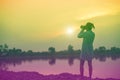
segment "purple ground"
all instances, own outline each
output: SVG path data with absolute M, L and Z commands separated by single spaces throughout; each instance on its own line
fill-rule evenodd
M 19 72 L 5 71 L 0 71 L 0 80 L 90 80 L 90 79 L 86 77 L 82 78 L 81 77 L 80 75 L 76 75 L 68 73 L 64 73 L 57 75 L 43 75 L 36 72 Z M 96 78 L 91 80 L 120 80 L 120 79 L 116 79 L 110 78 L 104 79 Z

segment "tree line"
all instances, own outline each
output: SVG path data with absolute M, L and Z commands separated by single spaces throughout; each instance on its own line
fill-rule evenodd
M 9 46 L 7 44 L 1 45 L 0 46 L 0 57 L 4 57 L 15 56 L 52 56 L 50 55 L 58 56 L 62 56 L 73 55 L 71 56 L 75 55 L 79 55 L 81 52 L 80 48 L 79 50 L 74 50 L 74 47 L 72 45 L 68 45 L 67 50 L 57 52 L 55 48 L 56 47 L 50 47 L 49 46 L 48 51 L 44 52 L 33 52 L 32 50 L 24 51 L 21 49 L 14 48 L 10 49 L 9 50 Z M 94 50 L 94 55 L 97 59 L 97 57 L 109 56 L 107 57 L 112 56 L 116 56 L 117 57 L 118 56 L 119 58 L 120 54 L 120 48 L 114 47 L 109 48 L 111 49 L 106 49 L 106 47 L 105 46 L 101 46 L 95 49 Z
M 48 62 L 50 65 L 54 65 L 56 63 L 56 59 L 67 59 L 70 66 L 71 65 L 74 63 L 74 59 L 78 59 L 80 58 L 81 50 L 74 50 L 74 47 L 72 45 L 68 45 L 67 50 L 65 50 L 57 52 L 55 48 L 56 47 L 50 47 L 49 46 L 48 51 L 44 52 L 33 52 L 32 50 L 24 51 L 21 49 L 14 48 L 10 49 L 9 50 L 9 46 L 7 44 L 1 45 L 0 46 L 0 70 L 3 69 L 7 69 L 7 66 L 5 65 L 9 64 L 13 64 L 14 66 L 18 64 L 21 64 L 23 60 L 24 61 L 40 60 L 48 60 Z M 96 59 L 98 59 L 100 61 L 106 61 L 107 58 L 111 58 L 113 60 L 119 59 L 120 57 L 120 48 L 114 47 L 109 48 L 111 49 L 107 49 L 103 46 L 102 46 L 100 47 L 99 47 L 95 49 L 94 50 L 94 54 L 93 58 Z

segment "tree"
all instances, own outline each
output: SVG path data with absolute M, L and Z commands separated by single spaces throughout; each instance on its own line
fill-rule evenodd
M 6 44 L 4 44 L 4 48 L 7 49 L 8 49 L 8 45 Z
M 6 44 L 4 44 L 3 52 L 6 53 L 8 52 L 8 45 Z
M 120 48 L 115 47 L 111 47 L 111 52 L 114 53 L 112 52 L 116 53 L 119 53 L 120 52 Z
M 53 47 L 49 47 L 48 50 L 50 53 L 55 53 L 55 48 Z
M 0 45 L 0 51 L 1 53 L 3 49 L 3 45 Z
M 2 45 L 0 45 L 0 56 L 4 56 L 8 54 L 8 45 L 6 44 Z
M 72 45 L 68 45 L 68 52 L 72 53 L 74 50 Z
M 0 57 L 2 55 L 3 49 L 3 45 L 0 45 Z
M 105 52 L 106 50 L 107 49 L 103 46 L 101 46 L 101 48 L 100 46 L 98 50 L 101 52 Z
M 32 50 L 28 50 L 27 53 L 33 53 L 33 51 Z

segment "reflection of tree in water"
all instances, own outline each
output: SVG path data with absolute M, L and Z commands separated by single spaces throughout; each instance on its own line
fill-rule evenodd
M 5 63 L 1 63 L 0 61 L 0 70 L 5 70 L 5 72 L 8 68 Z
M 16 66 L 17 65 L 21 65 L 22 61 L 25 61 L 18 58 L 4 58 L 6 59 L 2 58 L 0 60 L 0 70 L 8 70 L 8 66 L 11 65 Z
M 50 65 L 54 65 L 56 61 L 57 60 L 53 57 L 54 58 L 49 59 L 49 63 Z
M 68 59 L 68 63 L 70 66 L 74 64 L 74 58 L 71 54 Z
M 74 64 L 74 58 L 70 57 L 72 58 L 69 58 L 68 62 L 70 66 Z
M 68 63 L 70 66 L 74 64 L 74 59 L 79 59 L 80 57 L 80 55 L 81 51 L 79 50 L 72 50 L 71 52 L 72 47 L 69 46 L 69 49 L 71 50 L 67 51 L 56 52 L 54 47 L 50 47 L 49 50 L 49 52 L 36 52 L 36 53 L 32 51 L 25 52 L 21 52 L 21 50 L 13 48 L 13 50 L 9 50 L 9 52 L 6 54 L 8 55 L 3 55 L 1 51 L 5 50 L 1 48 L 3 48 L 4 47 L 0 46 L 0 70 L 7 70 L 7 66 L 11 65 L 15 66 L 17 65 L 21 65 L 22 62 L 27 62 L 25 61 L 29 62 L 27 61 L 32 62 L 34 60 L 49 60 L 48 62 L 50 65 L 54 65 L 56 63 L 56 59 L 68 59 Z M 120 58 L 120 48 L 112 47 L 110 48 L 112 49 L 107 49 L 103 46 L 104 47 L 100 47 L 94 50 L 94 54 L 93 58 L 96 59 L 97 59 L 101 61 L 106 61 L 107 58 L 111 58 L 112 60 L 116 60 Z M 6 46 L 5 49 L 7 49 L 7 50 L 9 49 Z

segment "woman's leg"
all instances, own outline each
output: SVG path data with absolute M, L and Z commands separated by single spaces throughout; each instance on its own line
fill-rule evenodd
M 80 72 L 81 76 L 84 76 L 84 64 L 85 60 L 80 59 Z
M 92 78 L 92 60 L 88 60 L 89 72 L 89 77 Z

